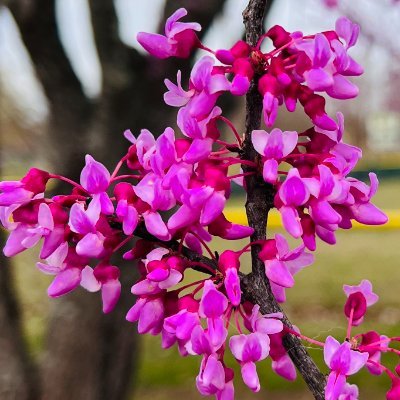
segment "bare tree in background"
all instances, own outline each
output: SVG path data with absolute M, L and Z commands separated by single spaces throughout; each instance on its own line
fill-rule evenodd
M 172 118 L 171 110 L 162 105 L 163 78 L 172 76 L 178 68 L 185 72 L 189 71 L 191 60 L 168 60 L 157 63 L 122 43 L 118 34 L 118 21 L 112 0 L 89 0 L 95 41 L 101 65 L 103 78 L 101 95 L 94 101 L 87 98 L 60 41 L 55 14 L 55 0 L 11 0 L 5 2 L 16 21 L 49 104 L 48 140 L 56 151 L 53 161 L 54 171 L 78 180 L 86 152 L 95 151 L 98 160 L 109 166 L 115 164 L 126 145 L 121 133 L 128 128 L 137 131 L 145 126 L 157 135 L 165 128 L 164 124 Z M 128 397 L 138 346 L 134 328 L 125 319 L 126 312 L 133 303 L 130 287 L 134 271 L 131 265 L 125 265 L 122 271 L 123 292 L 117 307 L 111 315 L 102 315 L 99 297 L 77 292 L 58 300 L 51 313 L 46 342 L 46 354 L 39 366 L 33 364 L 24 345 L 18 306 L 7 262 L 1 255 L 0 285 L 0 399 L 5 400 L 67 399 L 102 400 L 123 399 Z M 222 10 L 225 0 L 167 0 L 162 20 L 180 6 L 187 8 L 193 20 L 198 21 L 203 27 L 201 35 L 205 34 L 215 16 Z

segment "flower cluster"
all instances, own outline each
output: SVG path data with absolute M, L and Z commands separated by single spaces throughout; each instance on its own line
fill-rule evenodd
M 357 326 L 361 324 L 368 307 L 377 302 L 379 297 L 373 292 L 371 283 L 365 279 L 359 285 L 355 286 L 344 285 L 343 289 L 347 297 L 344 309 L 344 312 L 348 320 L 348 327 L 345 341 L 341 345 L 337 340 L 329 335 L 323 345 L 324 351 L 324 359 L 330 371 L 325 392 L 326 400 L 358 400 L 358 389 L 356 385 L 351 385 L 346 382 L 347 377 L 356 373 L 364 367 L 373 375 L 379 375 L 385 372 L 391 380 L 392 384 L 391 389 L 387 392 L 386 399 L 391 400 L 399 398 L 400 392 L 400 387 L 399 366 L 394 373 L 381 364 L 381 357 L 382 353 L 392 353 L 400 357 L 400 351 L 395 348 L 389 346 L 391 342 L 395 342 L 399 341 L 399 337 L 394 337 L 390 338 L 375 331 L 370 331 L 351 336 L 352 326 Z
M 130 146 L 112 172 L 88 154 L 78 182 L 33 168 L 19 181 L 0 182 L 0 221 L 10 234 L 4 249 L 4 255 L 13 256 L 43 241 L 37 266 L 42 272 L 56 276 L 48 288 L 49 296 L 56 297 L 71 292 L 79 285 L 92 292 L 101 291 L 104 312 L 108 313 L 116 306 L 121 292 L 120 270 L 111 259 L 117 255 L 136 263 L 140 277 L 131 288 L 137 300 L 126 316 L 128 321 L 138 322 L 138 332 L 161 336 L 163 349 L 176 344 L 182 356 L 200 355 L 202 360 L 196 383 L 200 393 L 225 400 L 234 398 L 233 370 L 225 364 L 225 354 L 229 349 L 240 366 L 243 381 L 253 392 L 261 389 L 255 363 L 270 357 L 274 372 L 289 380 L 297 378 L 295 368 L 283 344 L 283 337 L 288 334 L 304 336 L 284 325 L 281 313 L 262 315 L 259 306 L 242 297 L 240 276 L 241 256 L 253 246 L 259 246 L 259 257 L 265 265 L 265 275 L 278 302 L 285 302 L 285 289 L 294 286 L 294 274 L 313 263 L 317 237 L 330 244 L 334 243 L 337 228 L 350 229 L 353 220 L 366 224 L 383 224 L 387 217 L 370 202 L 378 186 L 376 175 L 370 174 L 371 186 L 348 176 L 361 156 L 361 149 L 343 143 L 343 116 L 339 113 L 336 121 L 326 114 L 323 93 L 335 98 L 345 99 L 357 96 L 357 88 L 346 77 L 362 74 L 362 69 L 347 53 L 358 37 L 358 26 L 343 18 L 338 20 L 335 30 L 305 37 L 301 32 L 289 33 L 278 25 L 270 29 L 254 48 L 239 40 L 232 48 L 213 51 L 203 46 L 196 34 L 201 28 L 199 24 L 179 21 L 188 13 L 180 8 L 166 22 L 165 35 L 139 33 L 138 40 L 147 51 L 158 58 L 188 57 L 196 47 L 212 54 L 200 58 L 194 65 L 187 85 L 182 85 L 182 76 L 178 71 L 176 84 L 166 78 L 165 104 L 178 108 L 177 117 L 178 134 L 170 127 L 156 137 L 144 128 L 137 137 L 128 129 L 124 134 Z M 213 252 L 208 245 L 214 236 L 230 241 L 252 236 L 253 228 L 229 221 L 223 213 L 230 196 L 232 180 L 245 186 L 244 177 L 258 174 L 275 189 L 274 204 L 281 214 L 284 228 L 294 238 L 302 239 L 302 243 L 291 251 L 284 236 L 278 234 L 272 239 L 252 242 L 240 251 L 226 250 L 219 254 Z M 240 97 L 246 94 L 254 75 L 258 76 L 258 89 L 263 98 L 263 115 L 267 128 L 274 124 L 279 106 L 283 104 L 292 112 L 300 102 L 313 125 L 305 132 L 283 132 L 279 129 L 252 131 L 251 138 L 259 159 L 247 160 L 240 157 L 243 141 L 236 128 L 216 103 L 224 92 Z M 383 367 L 379 363 L 381 351 L 388 351 L 388 340 L 373 332 L 362 335 L 362 343 L 347 341 L 341 345 L 330 337 L 324 345 L 325 361 L 331 370 L 326 391 L 328 399 L 356 399 L 358 390 L 346 383 L 346 378 L 365 365 L 374 373 L 380 373 Z M 364 282 L 358 287 L 346 287 L 347 301 L 345 311 L 350 327 L 361 323 L 367 308 L 377 300 L 368 282 Z M 45 192 L 49 179 L 63 180 L 71 185 L 70 193 L 47 198 Z M 232 130 L 233 141 L 221 141 L 221 125 Z M 264 54 L 260 48 L 265 39 L 270 39 L 275 48 Z M 393 388 L 390 393 L 399 391 L 400 379 L 392 373 Z M 246 172 L 230 176 L 232 165 L 242 166 Z M 201 280 L 193 281 L 190 269 L 203 273 Z M 228 339 L 230 325 L 236 332 Z

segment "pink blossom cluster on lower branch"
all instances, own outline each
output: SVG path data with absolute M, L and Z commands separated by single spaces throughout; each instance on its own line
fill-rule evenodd
M 386 397 L 390 400 L 399 398 L 399 368 L 393 373 L 380 363 L 381 352 L 399 354 L 388 343 L 399 340 L 371 332 L 351 337 L 351 327 L 360 324 L 368 307 L 377 300 L 369 282 L 344 288 L 348 298 L 344 311 L 349 321 L 348 334 L 343 345 L 330 336 L 324 344 L 308 338 L 283 324 L 281 314 L 261 315 L 259 306 L 244 299 L 241 290 L 241 256 L 255 246 L 260 246 L 259 258 L 265 263 L 265 275 L 278 302 L 286 302 L 285 290 L 294 286 L 294 274 L 313 263 L 317 237 L 330 244 L 335 244 L 335 230 L 352 228 L 352 220 L 365 224 L 384 224 L 388 217 L 370 202 L 378 187 L 377 175 L 370 174 L 371 186 L 348 176 L 361 156 L 361 150 L 343 142 L 344 125 L 342 113 L 334 120 L 325 112 L 325 99 L 319 93 L 341 99 L 354 97 L 358 90 L 346 77 L 362 74 L 362 69 L 346 52 L 356 43 L 359 27 L 347 19 L 339 19 L 334 30 L 307 36 L 299 32 L 289 33 L 279 26 L 269 29 L 254 48 L 240 40 L 230 49 L 210 50 L 201 43 L 195 32 L 201 29 L 200 24 L 179 22 L 187 10 L 179 9 L 167 21 L 164 35 L 140 33 L 138 39 L 145 49 L 158 58 L 187 57 L 197 47 L 216 57 L 204 56 L 194 64 L 186 90 L 182 85 L 181 72 L 177 73 L 177 84 L 167 79 L 164 99 L 167 105 L 179 108 L 177 115 L 178 136 L 170 126 L 156 138 L 145 128 L 136 137 L 129 129 L 124 133 L 130 147 L 112 172 L 88 154 L 79 181 L 33 168 L 19 181 L 0 182 L 0 221 L 10 233 L 4 249 L 4 255 L 13 256 L 43 241 L 37 266 L 42 272 L 56 276 L 48 288 L 48 296 L 59 297 L 81 286 L 92 292 L 101 291 L 104 313 L 112 312 L 121 293 L 117 258 L 122 255 L 139 269 L 140 279 L 131 286 L 137 300 L 127 315 L 127 320 L 138 323 L 138 332 L 161 336 L 163 349 L 177 344 L 181 356 L 200 355 L 202 359 L 196 382 L 199 392 L 223 400 L 234 398 L 233 370 L 225 364 L 225 353 L 230 351 L 239 364 L 243 381 L 255 393 L 260 387 L 255 363 L 270 357 L 274 372 L 289 380 L 296 379 L 296 370 L 283 344 L 283 336 L 290 334 L 324 347 L 325 360 L 330 370 L 325 398 L 332 400 L 358 399 L 358 388 L 346 383 L 346 378 L 365 366 L 374 374 L 387 373 L 394 384 Z M 228 241 L 251 237 L 254 228 L 230 222 L 224 214 L 233 181 L 246 188 L 244 176 L 262 176 L 275 194 L 274 205 L 280 212 L 285 230 L 302 243 L 291 251 L 285 236 L 278 234 L 272 239 L 251 242 L 240 251 L 226 249 L 221 254 L 213 253 L 209 243 L 214 236 Z M 293 112 L 299 102 L 313 125 L 307 131 L 254 130 L 250 137 L 259 157 L 255 160 L 241 159 L 243 140 L 233 123 L 225 117 L 217 102 L 222 94 L 245 96 L 255 75 L 263 102 L 263 115 L 267 129 L 273 125 L 280 105 Z M 46 185 L 51 178 L 61 180 L 72 185 L 69 193 L 46 198 Z M 233 133 L 231 141 L 220 140 L 221 129 L 225 126 Z M 274 49 L 266 54 L 260 50 L 265 39 L 273 41 Z M 230 174 L 233 165 L 242 166 L 245 172 Z M 194 281 L 189 269 L 202 275 Z

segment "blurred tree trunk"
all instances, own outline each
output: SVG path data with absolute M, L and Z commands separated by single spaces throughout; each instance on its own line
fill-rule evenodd
M 30 359 L 26 344 L 24 341 L 21 325 L 21 319 L 17 296 L 13 283 L 13 279 L 10 259 L 4 256 L 2 250 L 0 253 L 0 399 L 11 400 L 36 400 L 38 392 L 38 387 L 34 369 L 34 365 Z M 0 227 L 0 248 L 3 249 L 5 242 L 5 231 Z M 3 103 L 3 94 L 0 86 L 0 107 L 6 106 Z M 3 115 L 0 115 L 0 129 L 3 125 Z M 0 150 L 2 143 L 2 136 L 0 131 Z M 1 155 L 0 157 L 0 168 L 1 166 Z
M 55 16 L 55 1 L 43 0 L 14 0 L 7 3 L 18 25 L 25 45 L 31 57 L 38 78 L 42 85 L 48 100 L 50 111 L 48 138 L 54 172 L 78 180 L 86 152 L 92 152 L 96 159 L 111 167 L 118 161 L 128 144 L 121 133 L 129 127 L 135 132 L 145 127 L 153 131 L 155 135 L 159 135 L 171 120 L 174 110 L 162 104 L 163 80 L 167 75 L 172 79 L 179 67 L 184 72 L 189 70 L 191 60 L 168 60 L 157 63 L 123 44 L 118 37 L 118 24 L 112 0 L 89 0 L 95 40 L 102 68 L 103 80 L 102 93 L 98 99 L 91 101 L 86 97 L 61 44 Z M 32 375 L 27 376 L 26 350 L 22 344 L 20 327 L 14 321 L 18 315 L 7 269 L 3 269 L 0 276 L 0 283 L 9 289 L 0 291 L 0 324 L 8 329 L 2 329 L 0 339 L 5 341 L 4 348 L 10 351 L 0 353 L 0 375 L 2 366 L 9 365 L 13 382 L 6 386 L 15 389 L 0 394 L 2 400 L 42 399 L 47 400 L 122 400 L 128 397 L 138 348 L 135 328 L 125 320 L 126 312 L 135 301 L 129 290 L 134 280 L 135 269 L 131 262 L 128 266 L 120 260 L 113 260 L 121 268 L 123 289 L 120 301 L 113 313 L 106 315 L 101 314 L 100 297 L 80 290 L 54 301 L 47 334 L 45 355 L 41 364 L 40 393 L 31 383 Z M 224 0 L 208 0 L 203 2 L 189 1 L 167 1 L 165 9 L 166 15 L 180 6 L 185 6 L 189 11 L 191 18 L 203 24 L 203 35 L 213 19 L 223 7 Z M 15 304 L 10 309 L 6 306 L 14 300 Z M 59 186 L 56 191 L 67 189 Z
M 32 364 L 28 354 L 26 346 L 23 339 L 20 323 L 20 315 L 12 279 L 9 260 L 0 252 L 0 259 L 0 350 L 0 399 L 9 400 L 33 400 L 37 397 L 38 389 Z M 0 230 L 0 245 L 3 249 L 4 243 L 4 232 Z

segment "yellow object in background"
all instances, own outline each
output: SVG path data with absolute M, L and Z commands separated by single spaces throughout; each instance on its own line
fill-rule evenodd
M 361 224 L 355 221 L 352 221 L 354 229 L 369 229 L 367 230 L 376 229 L 382 230 L 395 229 L 400 229 L 400 210 L 394 210 L 383 210 L 389 218 L 388 222 L 384 225 L 367 225 Z M 245 211 L 243 207 L 228 206 L 225 209 L 224 213 L 227 219 L 232 222 L 245 225 L 247 224 L 247 219 Z M 272 228 L 278 228 L 282 227 L 282 223 L 280 215 L 278 211 L 275 209 L 269 213 L 268 220 L 268 226 Z

